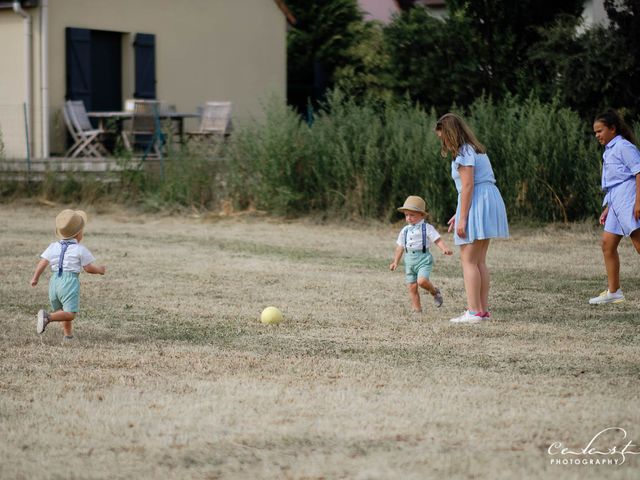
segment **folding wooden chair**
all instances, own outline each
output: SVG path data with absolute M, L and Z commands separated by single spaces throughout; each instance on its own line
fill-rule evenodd
M 205 103 L 201 110 L 200 122 L 198 130 L 186 133 L 188 139 L 204 140 L 213 144 L 213 154 L 216 154 L 219 149 L 229 135 L 231 127 L 231 102 L 215 102 L 211 101 Z
M 158 101 L 152 100 L 134 100 L 133 113 L 129 128 L 127 130 L 123 130 L 122 135 L 125 147 L 134 154 L 141 154 L 145 157 L 150 156 L 161 157 L 161 150 L 163 143 L 163 135 L 160 129 L 158 114 L 160 105 Z M 154 155 L 149 155 L 152 150 Z
M 63 109 L 63 114 L 65 123 L 70 133 L 74 143 L 66 152 L 66 156 L 74 158 L 79 156 L 96 157 L 98 158 L 110 155 L 108 151 L 100 141 L 100 136 L 104 134 L 104 130 L 94 128 L 90 121 L 83 102 L 70 100 L 65 102 Z
M 202 108 L 199 127 L 198 131 L 188 132 L 187 135 L 192 136 L 210 136 L 214 135 L 222 136 L 227 135 L 231 122 L 231 102 L 206 102 Z

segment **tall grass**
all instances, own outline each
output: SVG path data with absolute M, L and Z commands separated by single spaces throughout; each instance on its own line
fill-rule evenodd
M 171 146 L 162 161 L 134 158 L 122 151 L 118 152 L 117 164 L 121 169 L 99 174 L 76 172 L 62 172 L 53 168 L 45 174 L 43 180 L 23 182 L 0 180 L 0 198 L 37 197 L 64 203 L 79 203 L 90 204 L 104 202 L 114 202 L 138 206 L 145 210 L 152 211 L 181 208 L 204 210 L 217 209 L 229 195 L 227 188 L 228 178 L 224 145 L 213 154 L 209 144 L 191 145 L 180 147 Z
M 330 217 L 389 219 L 395 215 L 395 209 L 409 193 L 423 195 L 431 207 L 432 214 L 439 218 L 445 214 L 443 206 L 452 204 L 453 194 L 452 187 L 446 179 L 447 162 L 440 158 L 437 137 L 428 133 L 435 120 L 433 113 L 427 114 L 418 108 L 407 105 L 385 106 L 357 104 L 335 91 L 329 98 L 324 109 L 316 113 L 312 126 L 307 125 L 291 109 L 276 101 L 269 103 L 264 121 L 251 123 L 236 136 L 231 154 L 231 171 L 232 195 L 241 206 L 254 205 L 259 208 L 282 214 L 294 214 L 323 212 Z
M 450 158 L 441 158 L 439 141 L 433 131 L 436 114 L 408 104 L 359 104 L 334 91 L 311 125 L 307 125 L 289 108 L 278 102 L 269 102 L 263 122 L 255 121 L 236 136 L 231 157 L 232 196 L 242 206 L 251 205 L 280 214 L 322 213 L 332 217 L 390 219 L 397 218 L 396 208 L 407 195 L 416 194 L 425 197 L 432 220 L 442 222 L 447 220 L 455 208 L 456 194 L 450 175 Z M 586 123 L 574 112 L 554 102 L 546 104 L 532 98 L 521 102 L 511 97 L 497 104 L 489 98 L 480 98 L 463 114 L 487 147 L 510 217 L 540 221 L 569 221 L 597 215 L 600 202 L 599 184 L 601 153 Z
M 117 192 L 118 200 L 128 203 L 136 203 L 148 210 L 157 210 L 176 207 L 187 207 L 202 210 L 216 208 L 227 195 L 226 186 L 227 173 L 225 160 L 219 157 L 213 157 L 197 146 L 170 150 L 168 155 L 160 162 L 156 161 L 153 168 L 143 165 L 137 169 L 125 168 L 121 174 L 119 188 Z M 124 163 L 131 163 L 133 159 L 123 159 Z
M 469 115 L 469 122 L 487 147 L 499 186 L 512 216 L 546 221 L 553 220 L 565 221 L 587 217 L 596 214 L 600 205 L 600 176 L 601 154 L 597 143 L 591 133 L 591 126 L 584 123 L 575 112 L 561 106 L 556 102 L 545 104 L 532 98 L 520 103 L 514 98 L 509 98 L 496 105 L 488 98 L 480 98 L 472 105 Z
M 222 150 L 213 154 L 207 145 L 171 146 L 161 172 L 143 163 L 141 168 L 131 168 L 138 160 L 124 157 L 121 163 L 128 168 L 114 175 L 117 181 L 109 183 L 76 175 L 52 175 L 39 185 L 24 189 L 4 184 L 0 185 L 2 196 L 37 194 L 57 201 L 92 202 L 105 199 L 136 204 L 151 210 L 181 207 L 216 210 L 224 200 L 232 200 L 239 209 L 255 208 L 277 214 L 290 215 L 318 214 L 337 219 L 371 219 L 388 221 L 400 218 L 396 209 L 408 195 L 420 195 L 425 198 L 432 222 L 445 223 L 454 210 L 457 196 L 451 177 L 451 158 L 441 158 L 439 141 L 433 130 L 437 113 L 408 103 L 358 103 L 334 90 L 309 125 L 280 99 L 272 99 L 265 104 L 263 118 L 238 127 Z M 532 98 L 523 100 L 510 97 L 497 103 L 483 96 L 462 113 L 487 148 L 510 218 L 537 221 L 569 221 L 597 217 L 601 201 L 600 182 L 601 148 L 594 139 L 590 125 L 573 112 L 556 102 L 544 103 Z M 635 124 L 636 133 L 640 133 L 640 124 Z
M 311 201 L 316 195 L 312 181 L 310 146 L 308 138 L 309 130 L 298 115 L 275 99 L 271 99 L 265 106 L 266 115 L 263 122 L 253 121 L 234 133 L 234 140 L 230 150 L 231 166 L 229 174 L 230 192 L 242 208 L 254 206 L 276 213 L 286 213 L 292 211 L 308 211 L 319 207 Z

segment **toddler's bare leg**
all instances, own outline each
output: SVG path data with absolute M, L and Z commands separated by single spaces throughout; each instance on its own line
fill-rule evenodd
M 409 293 L 412 303 L 412 307 L 414 311 L 421 311 L 421 305 L 419 293 L 418 288 L 418 284 L 416 283 L 410 283 L 412 284 L 408 284 L 408 289 Z
M 435 295 L 437 290 L 435 286 L 427 279 L 423 277 L 419 277 L 418 280 L 418 285 L 422 288 L 429 292 L 431 295 Z
M 57 321 L 62 322 L 63 330 L 65 336 L 72 336 L 72 321 L 74 320 L 76 313 L 74 312 L 67 312 L 59 310 L 49 314 L 50 322 Z
M 72 336 L 72 321 L 64 321 L 63 324 L 63 332 L 65 336 Z

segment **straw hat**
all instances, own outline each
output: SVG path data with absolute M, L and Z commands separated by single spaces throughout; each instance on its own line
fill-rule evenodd
M 426 206 L 425 202 L 421 197 L 417 196 L 409 196 L 405 201 L 403 206 L 397 209 L 401 212 L 406 210 L 418 212 L 426 215 Z
M 61 239 L 69 239 L 75 237 L 83 229 L 87 222 L 88 217 L 84 211 L 78 210 L 65 209 L 56 216 L 56 235 Z

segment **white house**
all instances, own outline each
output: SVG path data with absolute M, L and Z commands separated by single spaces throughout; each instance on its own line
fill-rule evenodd
M 9 158 L 45 158 L 65 151 L 66 132 L 60 109 L 66 99 L 83 99 L 88 110 L 121 110 L 126 98 L 155 98 L 175 105 L 181 111 L 195 111 L 200 103 L 213 100 L 232 101 L 235 117 L 259 114 L 263 100 L 272 93 L 286 99 L 286 24 L 295 21 L 282 0 L 36 0 L 0 1 L 0 92 L 0 128 L 5 156 Z

